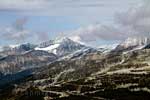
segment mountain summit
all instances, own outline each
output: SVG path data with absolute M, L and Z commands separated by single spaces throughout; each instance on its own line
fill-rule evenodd
M 54 40 L 52 40 L 45 42 L 41 43 L 38 47 L 35 48 L 35 50 L 39 50 L 48 51 L 49 53 L 53 53 L 59 56 L 63 56 L 71 53 L 77 50 L 79 50 L 86 47 L 87 46 L 85 46 L 70 39 L 66 37 L 62 37 L 64 38 L 58 38 Z

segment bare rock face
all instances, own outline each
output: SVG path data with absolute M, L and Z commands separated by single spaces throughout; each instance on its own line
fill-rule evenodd
M 4 73 L 5 74 L 9 74 L 16 73 L 16 72 L 30 68 L 34 68 L 39 67 L 46 64 L 47 63 L 51 62 L 57 59 L 57 56 L 54 54 L 43 51 L 38 51 L 32 50 L 34 51 L 30 51 L 26 53 L 19 55 L 9 55 L 1 58 L 0 61 L 0 72 Z

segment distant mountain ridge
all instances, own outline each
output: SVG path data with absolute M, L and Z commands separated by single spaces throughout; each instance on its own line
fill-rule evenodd
M 150 44 L 150 37 L 130 37 L 128 38 L 116 47 L 114 51 L 127 51 L 134 50 L 143 49 L 148 45 Z
M 8 55 L 12 55 L 21 54 L 34 49 L 36 46 L 36 45 L 28 43 L 24 44 L 16 45 L 12 45 L 1 47 L 1 52 L 0 53 L 2 53 Z
M 2 72 L 4 74 L 11 74 L 15 73 L 31 68 L 35 68 L 45 65 L 50 62 L 55 61 L 57 58 L 58 57 L 54 54 L 46 52 L 46 51 L 33 50 L 31 51 L 30 51 L 26 53 L 19 55 L 8 55 L 0 58 L 0 72 Z

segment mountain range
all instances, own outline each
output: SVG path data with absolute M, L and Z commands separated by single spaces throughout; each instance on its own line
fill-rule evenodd
M 41 66 L 48 63 L 54 62 L 55 60 L 70 59 L 82 58 L 85 55 L 92 53 L 96 53 L 97 52 L 102 53 L 119 52 L 123 52 L 121 53 L 128 52 L 138 50 L 145 49 L 149 48 L 150 44 L 150 38 L 146 37 L 132 37 L 128 38 L 124 41 L 119 44 L 109 45 L 104 45 L 97 48 L 90 47 L 79 43 L 72 40 L 66 37 L 61 37 L 63 38 L 57 38 L 54 40 L 47 41 L 42 43 L 38 45 L 28 43 L 19 45 L 13 45 L 1 47 L 0 58 L 0 72 L 6 74 L 14 73 L 20 71 L 24 70 L 23 69 L 40 67 Z
M 150 94 L 149 82 L 150 82 L 149 75 L 150 77 L 150 37 L 131 37 L 125 40 L 119 44 L 101 46 L 97 48 L 90 47 L 79 43 L 65 37 L 61 38 L 44 42 L 38 45 L 30 44 L 30 43 L 13 46 L 1 47 L 0 58 L 0 97 L 4 100 L 10 100 L 19 99 L 28 100 L 33 99 L 44 100 L 80 100 L 78 99 L 87 100 L 123 100 L 149 100 Z

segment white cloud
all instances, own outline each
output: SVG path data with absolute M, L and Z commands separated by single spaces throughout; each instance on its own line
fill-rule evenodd
M 5 41 L 13 42 L 17 43 L 29 41 L 27 42 L 35 42 L 39 41 L 37 42 L 45 41 L 49 39 L 49 36 L 47 32 L 32 32 L 32 31 L 25 28 L 26 23 L 27 25 L 28 19 L 29 18 L 24 17 L 22 18 L 16 19 L 16 21 L 10 25 L 6 27 L 0 28 L 0 34 L 1 32 L 0 37 L 0 38 L 4 40 Z
M 72 32 L 72 34 L 71 38 L 75 40 L 80 41 L 89 42 L 99 40 L 111 40 L 109 41 L 114 40 L 121 40 L 125 38 L 126 38 L 126 36 L 123 29 L 118 29 L 118 27 L 112 26 L 103 25 L 99 24 L 95 24 L 97 25 L 91 25 L 87 27 L 81 28 L 77 30 Z
M 135 7 L 133 7 L 128 10 L 124 12 L 119 13 L 118 12 L 116 16 L 114 16 L 114 24 L 104 25 L 101 24 L 91 25 L 87 27 L 83 28 L 81 28 L 73 32 L 72 33 L 73 36 L 72 37 L 79 37 L 76 39 L 87 42 L 99 40 L 120 40 L 124 39 L 128 37 L 137 35 L 140 36 L 144 35 L 148 35 L 150 36 L 150 2 L 145 2 Z
M 11 13 L 14 12 L 24 14 L 38 14 L 54 16 L 55 15 L 63 15 L 68 16 L 66 15 L 87 16 L 85 15 L 91 16 L 95 15 L 99 16 L 106 13 L 110 13 L 116 11 L 114 10 L 119 10 L 124 9 L 136 2 L 140 0 L 127 0 L 129 1 L 122 0 L 111 0 L 111 3 L 110 0 L 0 0 L 0 11 L 10 11 Z
M 145 3 L 141 5 L 133 8 L 130 8 L 127 12 L 121 13 L 118 14 L 116 18 L 118 22 L 118 23 L 122 25 L 122 27 L 129 27 L 131 31 L 132 32 L 139 35 L 147 35 L 149 34 L 150 36 L 150 2 L 146 1 L 147 2 L 143 2 Z
M 6 29 L 4 34 L 3 35 L 4 38 L 9 41 L 18 41 L 16 42 L 24 41 L 24 40 L 27 36 L 28 34 L 29 36 L 29 32 L 27 30 L 17 31 L 13 29 L 9 29 L 9 31 Z
M 44 6 L 47 5 L 46 0 L 0 0 L 0 10 L 4 10 L 5 11 L 6 10 L 7 11 L 11 10 L 9 11 L 26 11 L 27 9 L 27 11 L 31 10 L 35 11 L 33 10 L 38 10 L 46 7 Z
M 44 15 L 53 16 L 57 15 L 58 16 L 69 16 L 74 20 L 82 24 L 85 23 L 85 24 L 94 23 L 98 22 L 103 23 L 112 21 L 112 16 L 113 18 L 114 13 L 119 11 L 122 12 L 126 10 L 135 4 L 140 3 L 141 0 L 89 0 L 0 0 L 0 12 L 3 11 L 13 13 L 29 15 L 31 14 L 34 15 Z M 116 26 L 112 24 L 106 25 L 101 24 L 91 25 L 87 27 L 83 27 L 77 30 L 72 32 L 72 38 L 77 41 L 85 41 L 106 40 L 121 40 L 134 33 L 140 33 L 149 32 L 149 24 L 148 22 L 150 21 L 149 16 L 149 3 L 147 3 L 137 8 L 133 8 L 124 13 L 118 13 L 116 18 L 118 19 L 118 23 L 115 22 Z M 19 37 L 24 37 L 28 36 L 29 32 L 27 31 L 20 24 L 19 27 L 20 31 L 17 29 L 18 25 L 12 28 L 18 31 L 16 32 L 7 32 L 8 36 L 5 34 L 7 38 L 9 37 L 12 39 L 19 39 Z M 38 38 L 38 36 L 42 36 L 41 33 L 33 33 L 31 34 L 36 34 Z M 44 38 L 48 37 L 46 33 L 43 33 L 46 35 L 42 38 Z
M 24 28 L 24 26 L 27 22 L 28 21 L 27 18 L 19 18 L 21 19 L 17 19 L 13 24 L 8 27 L 5 27 L 0 30 L 1 32 L 1 38 L 6 40 L 9 41 L 14 41 L 19 42 L 23 41 L 28 37 L 30 32 Z
M 49 40 L 49 34 L 46 32 L 37 32 L 36 31 L 35 36 L 39 42 L 41 42 Z

